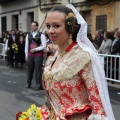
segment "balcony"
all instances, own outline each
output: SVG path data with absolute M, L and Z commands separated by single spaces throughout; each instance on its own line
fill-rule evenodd
M 54 7 L 57 6 L 61 5 L 62 4 L 62 0 L 41 0 L 40 6 L 41 8 L 41 10 L 45 11 L 49 10 Z

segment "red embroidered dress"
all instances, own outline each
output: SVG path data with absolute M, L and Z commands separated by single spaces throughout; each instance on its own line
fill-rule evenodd
M 49 59 L 47 62 L 47 66 L 45 68 L 43 76 L 43 82 L 46 93 L 50 101 L 50 103 L 54 111 L 55 115 L 55 120 L 93 120 L 92 117 L 96 115 L 95 120 L 107 120 L 105 118 L 105 113 L 100 99 L 99 94 L 93 74 L 91 63 L 89 53 L 88 53 L 84 51 L 77 45 L 76 45 L 68 52 L 67 52 L 66 56 L 63 62 L 58 65 L 60 66 L 51 73 L 50 69 L 51 65 L 55 59 L 55 58 L 58 54 L 57 52 L 53 59 Z M 97 118 L 98 115 L 98 119 Z

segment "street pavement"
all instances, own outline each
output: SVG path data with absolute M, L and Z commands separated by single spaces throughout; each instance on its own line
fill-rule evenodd
M 34 103 L 38 106 L 44 105 L 45 103 L 44 99 L 45 95 L 44 90 L 35 91 L 34 89 L 35 87 L 35 81 L 33 78 L 33 82 L 32 89 L 27 89 L 25 88 L 26 84 L 27 76 L 27 65 L 26 63 L 23 69 L 14 68 L 14 67 L 12 68 L 6 65 L 5 61 L 1 60 L 0 61 L 0 120 L 15 120 L 16 113 L 17 113 L 20 111 L 26 111 L 29 107 L 30 105 Z M 112 105 L 112 106 L 116 120 L 120 120 L 120 87 L 115 87 L 111 85 L 110 84 L 109 89 L 110 97 Z

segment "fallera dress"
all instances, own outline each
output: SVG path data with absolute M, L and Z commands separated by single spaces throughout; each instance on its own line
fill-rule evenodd
M 94 120 L 105 120 L 106 115 L 100 98 L 98 90 L 96 84 L 93 74 L 91 61 L 90 58 L 89 53 L 85 51 L 76 44 L 71 48 L 69 52 L 67 52 L 63 62 L 59 64 L 58 68 L 53 70 L 52 73 L 50 70 L 53 63 L 58 55 L 58 52 L 56 52 L 55 56 L 47 60 L 46 66 L 44 70 L 43 77 L 43 84 L 46 94 L 47 101 L 47 105 L 43 106 L 44 110 L 48 111 L 48 114 L 46 114 L 46 119 L 48 116 L 48 120 L 92 120 L 93 116 L 99 116 L 95 118 L 97 119 Z

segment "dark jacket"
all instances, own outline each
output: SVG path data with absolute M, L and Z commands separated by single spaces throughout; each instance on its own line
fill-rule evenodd
M 101 46 L 103 39 L 103 37 L 99 37 L 99 38 L 96 37 L 93 42 L 94 47 L 97 49 L 99 49 L 100 45 Z
M 112 47 L 111 45 L 112 49 L 110 49 L 110 53 L 113 54 L 117 54 L 118 52 L 119 50 L 120 52 L 120 39 L 118 39 L 114 44 Z
M 8 46 L 10 49 L 11 52 L 12 50 L 12 46 L 14 43 L 18 44 L 18 38 L 16 34 L 15 37 L 15 41 L 13 41 L 13 38 L 11 34 L 8 40 Z
M 24 63 L 25 61 L 25 51 L 24 53 L 25 46 L 25 42 L 21 43 L 22 42 L 18 42 L 18 48 L 19 60 L 20 63 Z

